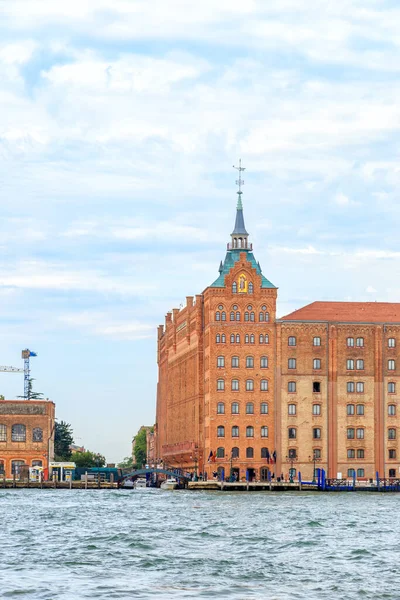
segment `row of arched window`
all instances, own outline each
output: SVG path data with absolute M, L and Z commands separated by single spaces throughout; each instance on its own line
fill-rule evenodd
M 225 437 L 225 426 L 217 426 L 217 437 L 221 438 Z M 231 431 L 231 437 L 238 438 L 239 436 L 239 426 L 232 426 Z M 254 437 L 254 426 L 246 426 L 246 437 Z M 260 429 L 260 433 L 262 438 L 268 438 L 268 427 L 263 425 Z
M 14 424 L 11 428 L 11 441 L 18 442 L 26 442 L 26 426 L 22 424 Z M 37 427 L 32 429 L 32 442 L 43 442 L 43 430 Z M 0 424 L 0 442 L 7 442 L 7 426 L 4 424 Z
M 254 391 L 254 379 L 247 379 L 245 382 L 245 387 L 246 391 Z M 240 387 L 239 386 L 239 379 L 231 379 L 231 391 L 239 391 Z M 217 391 L 225 391 L 225 379 L 217 379 Z M 262 379 L 260 382 L 260 391 L 268 391 L 268 380 Z
M 354 347 L 361 348 L 365 348 L 365 341 L 363 337 L 359 337 L 355 338 L 349 336 L 346 340 L 346 344 L 349 349 Z M 292 347 L 297 345 L 297 341 L 296 336 L 288 336 L 288 346 Z M 395 338 L 388 338 L 388 348 L 396 348 L 396 342 Z M 313 339 L 313 346 L 321 346 L 321 337 L 315 336 Z
M 244 311 L 244 322 L 255 322 L 256 320 L 254 311 Z M 229 321 L 234 322 L 241 321 L 241 315 L 240 311 L 231 311 L 229 315 Z M 227 321 L 227 315 L 225 311 L 216 311 L 215 316 L 215 321 Z M 260 312 L 258 316 L 259 322 L 269 322 L 269 312 Z
M 27 466 L 24 460 L 14 459 L 16 460 L 11 460 L 11 473 L 13 474 L 17 474 L 20 472 L 21 468 Z M 39 459 L 36 459 L 31 461 L 31 466 L 34 467 L 42 467 L 43 465 L 43 461 Z M 4 475 L 5 473 L 5 461 L 4 459 L 0 459 L 0 474 Z
M 216 459 L 222 459 L 226 456 L 225 452 L 225 448 L 221 447 L 218 447 L 216 453 Z M 263 447 L 261 450 L 261 457 L 262 459 L 266 458 L 270 458 L 270 453 L 267 447 Z M 231 453 L 232 458 L 240 458 L 240 449 L 237 447 L 233 447 Z M 254 450 L 251 446 L 246 449 L 246 458 L 254 458 Z
M 231 414 L 239 414 L 240 408 L 238 401 L 231 403 Z M 268 403 L 264 402 L 260 404 L 260 414 L 268 414 L 269 410 L 268 409 Z M 245 409 L 246 414 L 254 414 L 254 403 L 248 402 L 246 405 L 246 411 Z M 225 403 L 219 402 L 217 405 L 217 414 L 225 414 Z
M 230 334 L 230 344 L 240 344 L 241 340 L 240 334 Z M 244 339 L 245 344 L 255 344 L 255 334 L 245 334 Z M 260 344 L 269 344 L 269 334 L 260 334 L 258 339 Z M 222 343 L 226 343 L 226 335 L 217 333 L 216 336 L 216 344 Z
M 245 360 L 245 364 L 246 368 L 254 368 L 254 356 L 247 356 Z M 221 355 L 217 357 L 217 368 L 225 368 L 225 357 Z M 231 368 L 239 368 L 239 356 L 231 356 Z M 268 368 L 268 357 L 263 355 L 260 359 L 260 368 Z
M 254 287 L 252 282 L 249 282 L 247 288 L 247 292 L 251 294 L 254 292 Z M 232 293 L 236 294 L 238 289 L 237 283 L 235 280 L 232 285 Z

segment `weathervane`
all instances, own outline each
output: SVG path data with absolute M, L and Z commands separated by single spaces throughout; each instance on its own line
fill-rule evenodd
M 241 176 L 241 172 L 245 170 L 246 169 L 241 166 L 241 159 L 239 159 L 239 167 L 237 167 L 234 165 L 233 164 L 233 168 L 237 169 L 239 173 L 239 178 L 240 179 L 236 180 L 236 185 L 238 185 L 239 191 L 237 192 L 239 196 L 239 200 L 240 198 L 242 193 L 241 188 L 242 185 L 244 185 L 244 180 L 242 180 Z

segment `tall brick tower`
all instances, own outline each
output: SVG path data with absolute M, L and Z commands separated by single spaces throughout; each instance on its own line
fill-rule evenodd
M 235 224 L 224 260 L 220 265 L 218 278 L 195 299 L 188 297 L 186 307 L 167 314 L 165 327 L 160 326 L 158 332 L 158 353 L 159 375 L 157 402 L 157 454 L 169 465 L 190 470 L 199 469 L 210 476 L 217 470 L 226 476 L 232 473 L 239 479 L 267 479 L 269 469 L 273 470 L 272 459 L 275 451 L 274 408 L 275 327 L 277 288 L 262 274 L 260 266 L 254 256 L 244 220 L 241 185 L 241 166 L 239 166 L 239 187 Z

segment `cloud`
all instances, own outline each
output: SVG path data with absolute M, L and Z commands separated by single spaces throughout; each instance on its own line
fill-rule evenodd
M 340 206 L 347 206 L 350 202 L 349 198 L 344 194 L 340 192 L 334 197 L 334 202 Z

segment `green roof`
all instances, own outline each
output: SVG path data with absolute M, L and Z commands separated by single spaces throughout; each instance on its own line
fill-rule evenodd
M 220 271 L 219 277 L 212 283 L 210 287 L 225 287 L 225 277 L 231 270 L 234 266 L 236 262 L 240 261 L 240 254 L 246 251 L 247 255 L 247 259 L 251 264 L 252 267 L 256 270 L 257 274 L 261 276 L 262 281 L 261 288 L 276 288 L 267 278 L 262 275 L 261 269 L 252 252 L 244 249 L 236 249 L 234 250 L 229 250 L 226 255 L 224 262 Z

